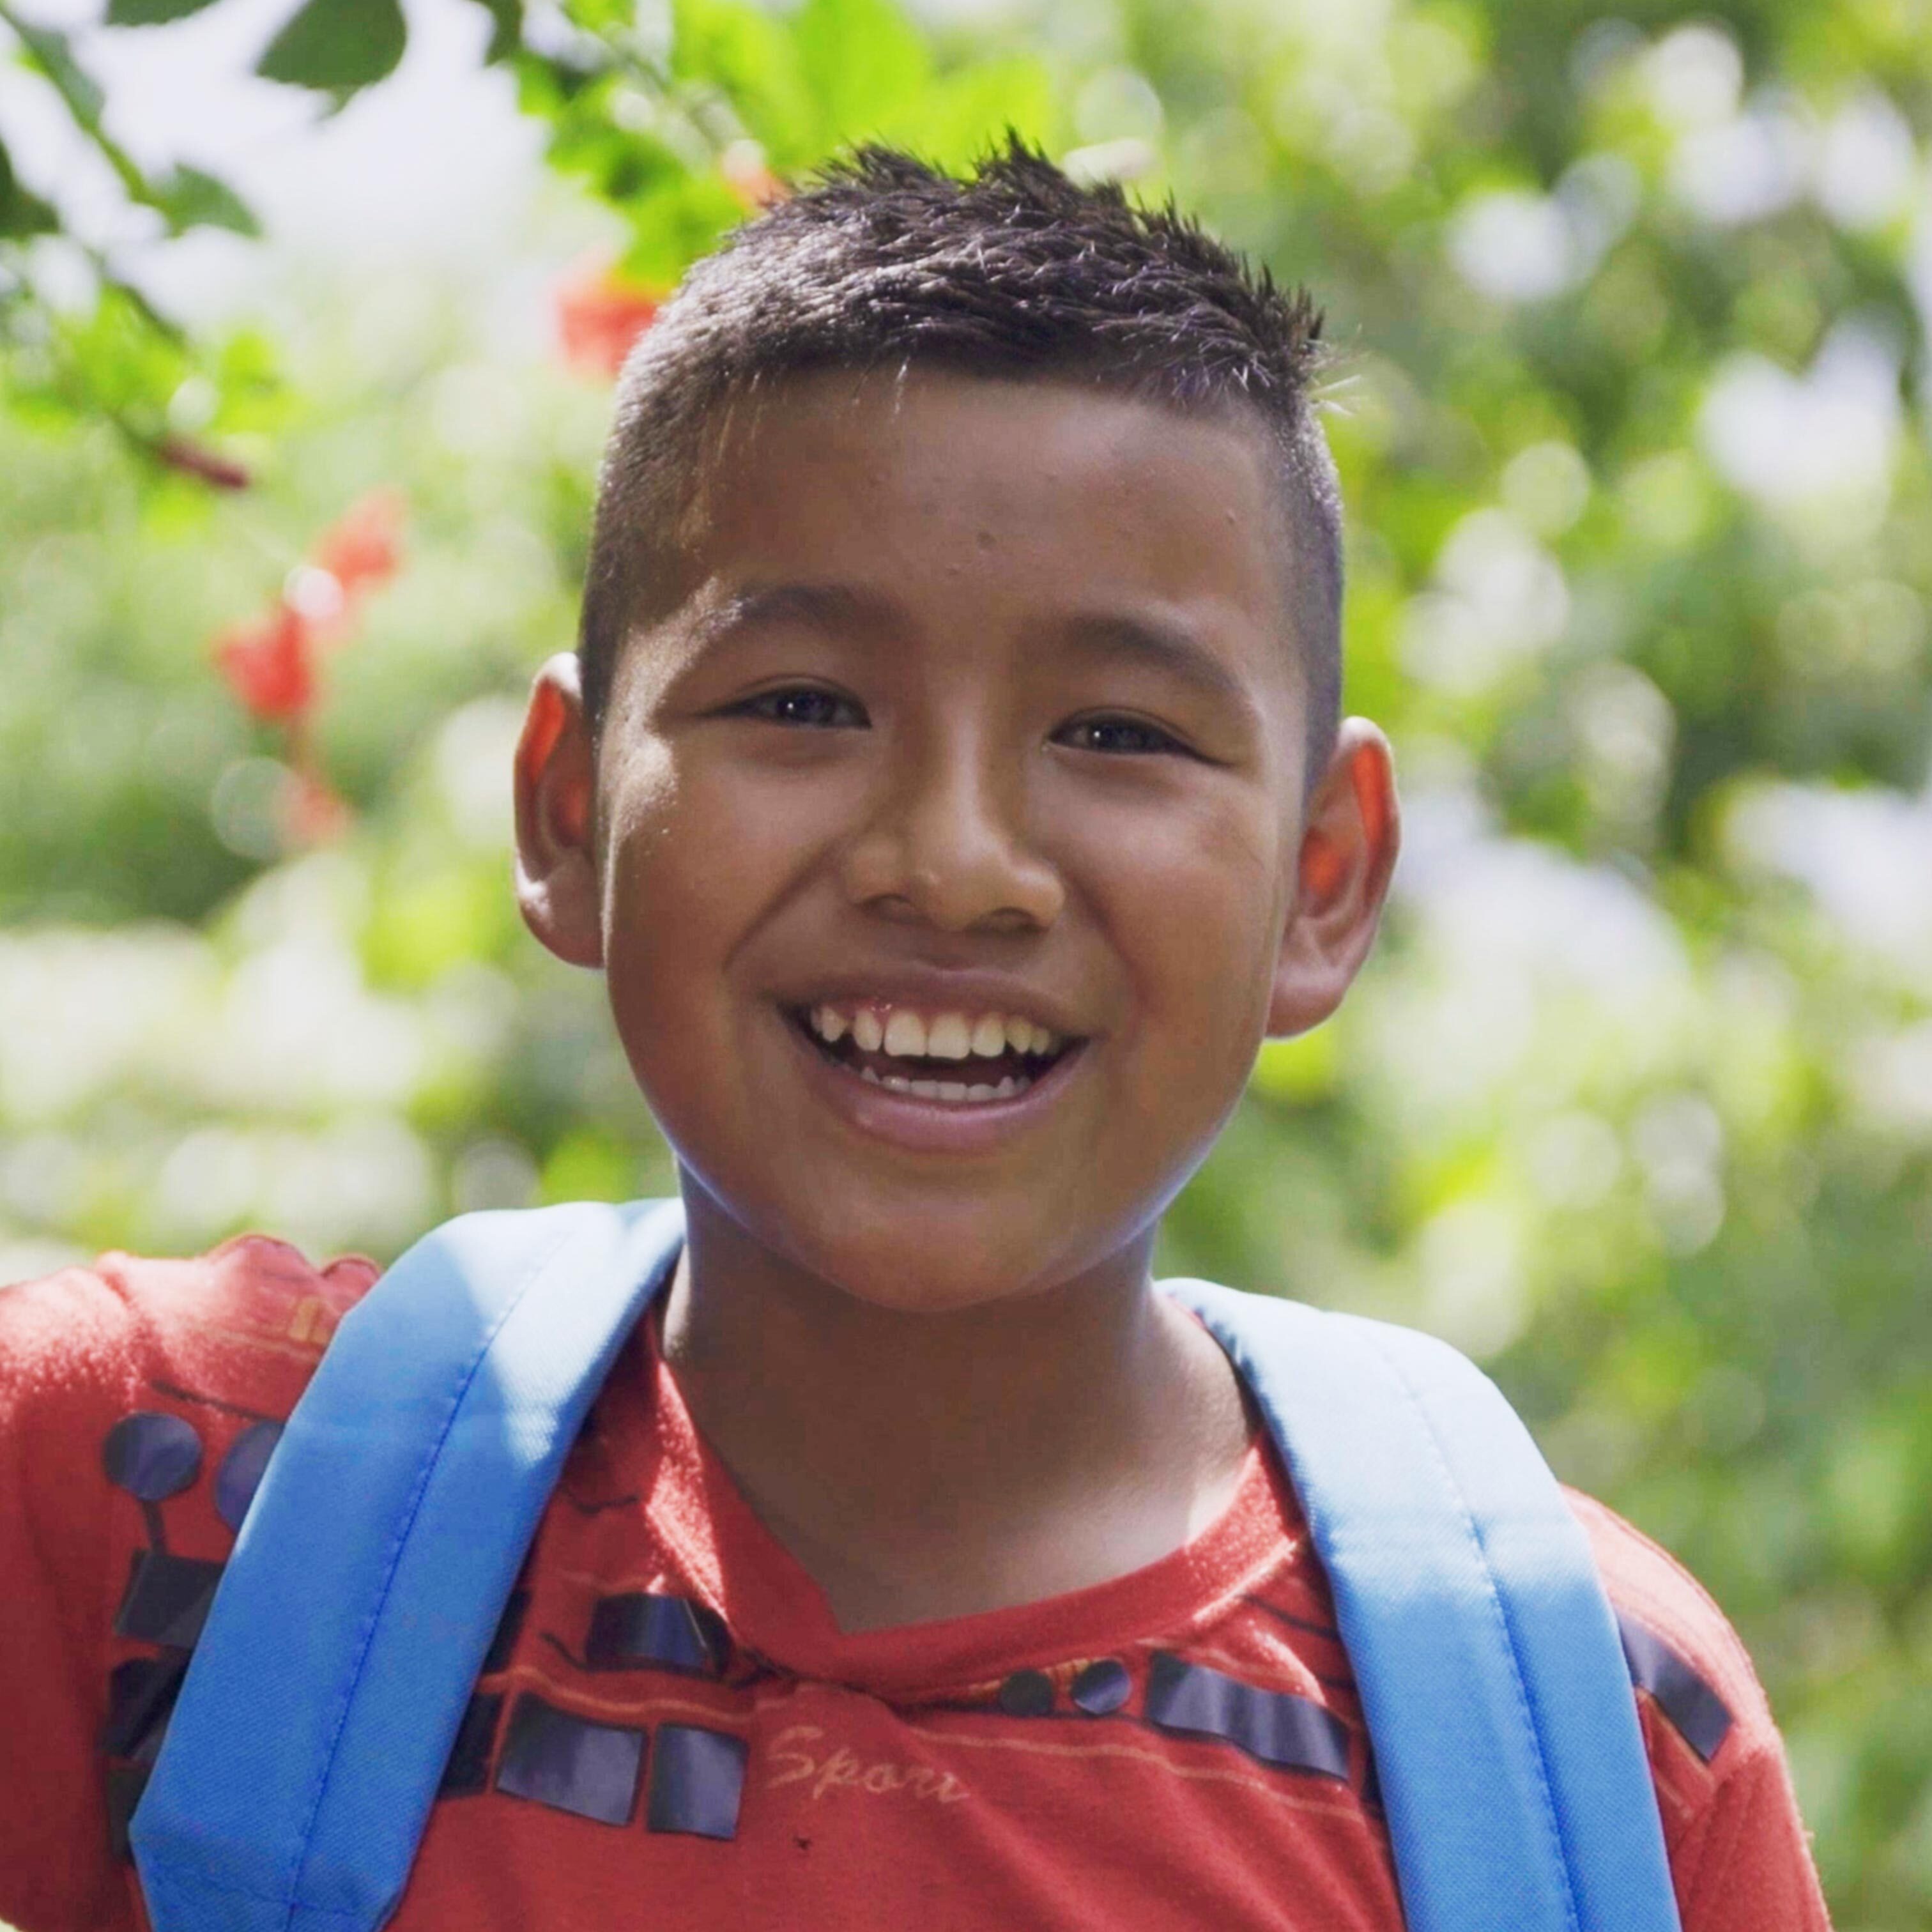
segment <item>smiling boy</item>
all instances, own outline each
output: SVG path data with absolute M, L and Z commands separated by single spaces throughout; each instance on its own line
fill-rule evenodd
M 778 208 L 694 271 L 626 371 L 603 482 L 581 646 L 538 674 L 517 760 L 518 893 L 531 930 L 561 958 L 602 970 L 637 1082 L 676 1155 L 687 1232 L 661 1306 L 630 1337 L 565 1468 L 464 1718 L 395 1925 L 600 1928 L 670 1910 L 687 1925 L 1395 1928 L 1402 1912 L 1354 1678 L 1295 1494 L 1226 1354 L 1150 1277 L 1157 1222 L 1237 1104 L 1260 1040 L 1318 1024 L 1339 1003 L 1371 942 L 1397 846 L 1388 748 L 1372 725 L 1339 719 L 1340 509 L 1310 398 L 1315 318 L 1188 226 L 1084 190 L 1017 148 L 963 183 L 874 152 Z M 28 1932 L 136 1924 L 137 1888 L 108 1847 L 138 1797 L 260 1461 L 368 1268 L 322 1271 L 255 1237 L 192 1264 L 108 1259 L 1 1299 L 0 1911 Z M 1600 1506 L 1574 1498 L 1629 1651 L 1679 1910 L 1692 1932 L 1826 1924 L 1774 1729 L 1737 1640 L 1684 1572 Z

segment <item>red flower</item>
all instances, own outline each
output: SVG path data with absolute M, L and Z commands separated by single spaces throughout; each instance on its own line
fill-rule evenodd
M 240 701 L 255 716 L 263 720 L 289 722 L 302 717 L 313 703 L 316 689 L 315 639 L 311 626 L 301 614 L 285 604 L 278 604 L 266 619 L 232 628 L 217 640 L 213 651 L 218 666 Z
M 622 278 L 612 268 L 600 263 L 580 272 L 559 287 L 556 296 L 557 321 L 562 350 L 567 363 L 587 373 L 615 378 L 634 344 L 655 318 L 663 298 L 662 292 Z
M 232 628 L 216 639 L 212 650 L 218 667 L 242 705 L 257 719 L 281 727 L 292 767 L 280 812 L 284 843 L 293 848 L 313 846 L 340 836 L 351 820 L 350 808 L 328 785 L 320 767 L 310 728 L 310 715 L 319 694 L 318 662 L 322 648 L 344 641 L 362 596 L 395 574 L 400 562 L 404 503 L 399 493 L 384 489 L 365 496 L 327 530 L 316 542 L 309 562 L 291 572 L 276 602 L 264 618 Z
M 313 553 L 313 562 L 337 579 L 346 603 L 391 578 L 399 568 L 404 506 L 400 492 L 380 489 L 363 497 L 321 536 Z
M 291 772 L 280 802 L 282 835 L 286 844 L 296 848 L 309 848 L 338 839 L 347 830 L 352 818 L 351 808 L 314 770 L 300 766 Z

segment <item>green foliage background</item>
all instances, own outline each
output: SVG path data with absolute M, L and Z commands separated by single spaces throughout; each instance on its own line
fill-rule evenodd
M 1265 1049 L 1245 1108 L 1168 1224 L 1170 1264 L 1431 1325 L 1488 1360 L 1568 1478 L 1604 1496 L 1689 1562 L 1744 1632 L 1783 1724 L 1838 1924 L 1876 1932 L 1932 1923 L 1932 827 L 1926 322 L 1932 303 L 1932 16 L 1912 0 L 1634 0 L 1616 20 L 1568 0 L 1026 0 L 985 25 L 917 28 L 880 0 L 680 0 L 670 16 L 620 0 L 570 0 L 540 33 L 494 0 L 495 40 L 562 174 L 628 219 L 632 273 L 666 280 L 740 214 L 718 162 L 749 139 L 783 172 L 873 133 L 960 160 L 1010 122 L 1091 170 L 1128 170 L 1322 296 L 1338 347 L 1328 418 L 1350 510 L 1349 702 L 1390 728 L 1405 778 L 1410 847 L 1384 943 L 1341 1018 L 1311 1038 Z M 0 154 L 0 1280 L 110 1246 L 192 1250 L 247 1225 L 385 1256 L 456 1208 L 662 1189 L 670 1172 L 586 980 L 556 966 L 522 935 L 506 891 L 505 760 L 528 671 L 571 637 L 604 392 L 559 370 L 502 364 L 434 305 L 340 292 L 298 329 L 189 340 L 98 254 L 94 296 L 50 307 L 35 278 L 61 218 Z M 314 532 L 374 484 L 404 489 L 413 515 L 407 568 L 330 665 L 322 754 L 357 817 L 341 842 L 308 853 L 278 843 L 278 742 L 248 724 L 209 666 L 208 638 L 271 598 Z M 271 76 L 344 97 L 393 66 L 404 28 L 392 0 L 310 0 L 264 57 Z M 221 182 L 116 166 L 131 202 L 168 230 L 252 219 Z M 102 142 L 98 104 L 64 43 L 14 18 L 21 51 Z M 156 458 L 184 434 L 252 466 L 255 487 L 225 496 Z M 128 29 L 196 10 L 192 0 L 113 0 Z

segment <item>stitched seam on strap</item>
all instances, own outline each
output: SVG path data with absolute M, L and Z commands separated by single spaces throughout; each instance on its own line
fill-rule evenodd
M 298 1908 L 304 1910 L 298 1897 L 320 1809 L 332 1777 L 341 1738 L 401 1558 L 418 1520 L 424 1496 L 467 1396 L 497 1334 L 537 1280 L 580 1231 L 575 1225 L 566 1228 L 532 1263 L 457 1382 L 444 1421 L 422 1466 L 384 1562 L 382 1575 L 373 1610 L 365 1621 L 356 1656 L 342 1690 L 306 1819 L 303 1824 L 287 1898 L 285 1929 Z
M 1502 1635 L 1519 1712 L 1532 1742 L 1532 1758 L 1547 1828 L 1563 1880 L 1566 1922 L 1574 1932 L 1580 1932 L 1580 1917 L 1567 1850 L 1553 1798 L 1540 1726 L 1535 1722 L 1506 1600 L 1499 1588 L 1474 1514 L 1443 1451 L 1439 1436 L 1419 1393 L 1399 1362 L 1370 1327 L 1365 1336 L 1420 1421 L 1432 1455 L 1454 1499 L 1467 1538 L 1478 1557 L 1488 1600 Z
M 232 1885 L 193 1872 L 166 1858 L 156 1863 L 156 1870 L 165 1874 L 182 1888 L 281 1907 L 292 1917 L 295 1911 L 359 1922 L 362 1915 L 357 1908 L 338 1908 L 302 1904 L 280 1893 L 264 1893 L 247 1886 Z

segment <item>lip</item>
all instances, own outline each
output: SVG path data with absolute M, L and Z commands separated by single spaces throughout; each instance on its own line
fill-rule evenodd
M 808 1083 L 834 1112 L 861 1134 L 914 1151 L 957 1156 L 990 1152 L 1030 1130 L 1058 1101 L 1084 1060 L 1090 1042 L 1084 1040 L 1070 1047 L 1022 1093 L 1006 1100 L 968 1103 L 936 1101 L 872 1084 L 832 1063 L 780 1009 L 774 1016 L 802 1061 Z M 821 998 L 858 997 L 825 993 Z

